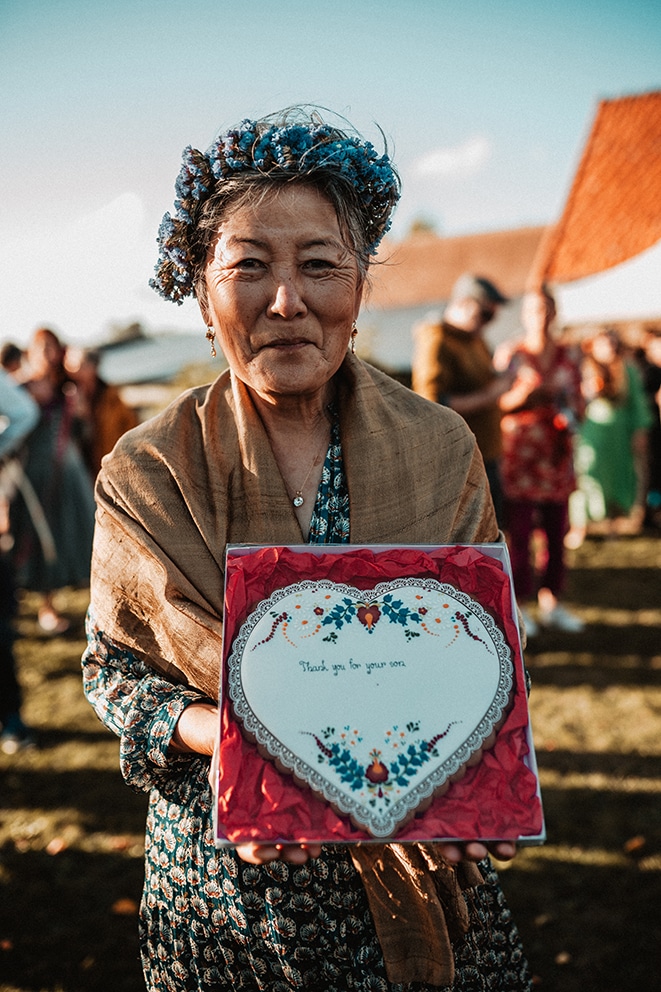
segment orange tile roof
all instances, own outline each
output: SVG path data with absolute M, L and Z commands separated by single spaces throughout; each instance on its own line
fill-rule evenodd
M 462 273 L 469 271 L 492 280 L 506 296 L 519 296 L 523 292 L 530 267 L 544 232 L 545 227 L 527 227 L 518 229 L 444 238 L 425 232 L 417 233 L 398 243 L 385 241 L 380 250 L 376 264 L 370 272 L 371 288 L 366 295 L 369 308 L 387 310 L 429 304 L 435 304 L 448 299 L 453 285 Z
M 538 251 L 531 273 L 531 285 L 542 281 L 569 282 L 611 268 L 644 251 L 661 239 L 661 91 L 600 102 L 597 112 L 560 220 L 548 233 Z

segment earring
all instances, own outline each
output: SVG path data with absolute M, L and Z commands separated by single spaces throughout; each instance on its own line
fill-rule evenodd
M 206 335 L 207 340 L 210 342 L 211 348 L 211 354 L 212 358 L 215 358 L 217 354 L 215 346 L 215 332 L 212 326 L 210 324 L 207 328 Z
M 352 325 L 351 334 L 350 345 L 351 353 L 355 355 L 355 340 L 357 336 L 358 332 L 355 320 Z

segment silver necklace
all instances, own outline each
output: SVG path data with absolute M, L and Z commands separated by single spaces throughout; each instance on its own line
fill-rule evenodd
M 317 463 L 317 456 L 316 454 L 301 485 L 295 492 L 292 498 L 293 507 L 299 508 L 304 504 L 305 500 L 303 495 L 303 491 L 313 469 Z M 331 405 L 327 404 L 326 409 L 327 416 L 330 421 Z M 327 449 L 328 445 L 326 445 L 325 452 Z
M 296 490 L 292 500 L 293 505 L 298 508 L 304 504 L 303 490 L 317 461 L 317 455 L 315 455 L 314 459 L 300 488 Z

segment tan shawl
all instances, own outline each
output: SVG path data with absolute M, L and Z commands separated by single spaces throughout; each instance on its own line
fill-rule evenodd
M 227 372 L 211 385 L 184 394 L 160 416 L 126 435 L 104 461 L 97 485 L 97 524 L 93 554 L 92 607 L 99 628 L 166 676 L 195 686 L 217 699 L 222 630 L 224 552 L 227 543 L 298 544 L 305 542 L 262 424 L 243 384 Z M 336 379 L 342 448 L 349 493 L 352 544 L 424 544 L 467 543 L 497 540 L 497 528 L 480 454 L 464 421 L 452 411 L 424 400 L 389 377 L 348 355 Z M 424 981 L 439 985 L 451 983 L 455 969 L 449 938 L 469 925 L 459 881 L 475 885 L 481 876 L 473 865 L 455 873 L 431 845 L 378 845 L 352 847 L 352 857 L 363 879 L 391 981 Z
M 463 862 L 456 868 L 450 867 L 435 844 L 392 844 L 353 845 L 350 851 L 355 866 L 362 878 L 384 958 L 388 980 L 394 983 L 422 982 L 437 986 L 452 986 L 455 975 L 452 941 L 459 939 L 469 929 L 469 914 L 463 890 L 480 884 L 483 880 L 478 867 L 472 862 Z
M 229 544 L 301 544 L 304 539 L 264 429 L 244 385 L 227 372 L 211 385 L 187 392 L 159 416 L 125 435 L 104 462 L 97 484 L 97 520 L 93 554 L 91 598 L 95 618 L 105 633 L 168 677 L 187 682 L 217 699 L 221 650 L 225 545 Z M 337 376 L 342 448 L 350 501 L 350 542 L 364 544 L 440 544 L 497 540 L 497 529 L 479 453 L 463 420 L 451 411 L 423 400 L 387 376 L 349 355 Z

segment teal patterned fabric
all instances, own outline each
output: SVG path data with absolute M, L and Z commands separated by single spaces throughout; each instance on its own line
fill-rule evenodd
M 325 846 L 320 857 L 300 866 L 277 861 L 259 867 L 241 861 L 233 849 L 214 848 L 208 759 L 189 755 L 173 757 L 167 753 L 175 724 L 185 705 L 201 698 L 198 692 L 170 683 L 107 638 L 94 626 L 93 603 L 88 618 L 88 647 L 83 659 L 85 693 L 102 721 L 120 737 L 120 767 L 129 786 L 150 792 L 145 858 L 145 883 L 140 914 L 141 954 L 146 983 L 151 992 L 350 992 L 438 992 L 438 988 L 418 983 L 407 985 L 389 984 L 362 883 L 344 845 Z M 532 986 L 518 935 L 490 862 L 480 863 L 485 883 L 466 893 L 471 921 L 469 932 L 455 944 L 456 977 L 452 992 L 529 992 Z M 343 543 L 349 539 L 349 508 L 338 427 L 335 421 L 309 534 L 311 543 Z

